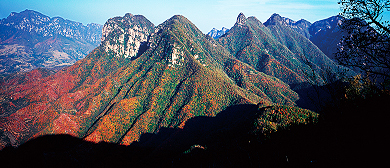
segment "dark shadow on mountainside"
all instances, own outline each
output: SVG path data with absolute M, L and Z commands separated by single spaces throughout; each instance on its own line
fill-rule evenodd
M 390 100 L 387 96 L 380 102 L 376 99 L 368 102 L 360 108 L 341 107 L 323 115 L 317 124 L 291 126 L 288 130 L 280 130 L 267 137 L 251 135 L 254 119 L 262 113 L 262 109 L 255 105 L 238 105 L 230 106 L 215 117 L 196 117 L 189 119 L 183 129 L 173 128 L 163 128 L 156 134 L 147 133 L 142 135 L 139 141 L 127 146 L 104 142 L 98 143 L 89 142 L 69 135 L 46 135 L 29 141 L 17 148 L 7 147 L 0 151 L 0 167 L 115 167 L 119 166 L 134 167 L 337 167 L 359 165 L 369 162 L 368 156 L 374 155 L 384 141 L 382 124 L 372 125 L 378 121 L 382 121 L 385 117 L 375 116 L 368 117 L 364 110 L 373 109 L 373 114 L 385 105 L 380 103 Z M 370 130 L 374 128 L 378 129 L 374 131 Z M 369 153 L 362 151 L 366 149 Z
M 314 85 L 306 85 L 306 87 L 297 87 L 300 89 L 293 90 L 299 95 L 300 99 L 296 102 L 297 106 L 302 108 L 311 110 L 320 113 L 326 107 L 335 105 L 345 94 L 345 86 L 347 86 L 347 83 L 339 80 L 332 83 L 320 86 Z M 296 87 L 295 85 L 291 85 L 292 88 Z M 303 85 L 305 84 L 300 84 Z

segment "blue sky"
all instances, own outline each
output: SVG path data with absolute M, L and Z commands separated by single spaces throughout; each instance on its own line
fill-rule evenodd
M 138 14 L 143 15 L 156 25 L 161 23 L 176 14 L 182 15 L 186 17 L 191 21 L 202 31 L 206 33 L 213 28 L 221 29 L 221 27 L 225 27 L 229 28 L 233 26 L 239 13 L 243 12 L 247 17 L 252 16 L 256 16 L 261 22 L 265 22 L 273 13 L 277 13 L 284 17 L 287 17 L 294 20 L 305 19 L 312 22 L 330 17 L 336 15 L 340 12 L 340 6 L 337 4 L 338 0 L 312 0 L 308 1 L 298 0 L 216 0 L 218 1 L 202 0 L 183 1 L 175 0 L 138 0 L 136 1 L 130 0 L 40 0 L 0 0 L 0 18 L 5 18 L 12 12 L 20 12 L 26 9 L 35 10 L 51 17 L 59 16 L 71 20 L 80 22 L 85 24 L 90 23 L 95 23 L 104 24 L 107 19 L 117 16 L 122 16 L 126 13 Z

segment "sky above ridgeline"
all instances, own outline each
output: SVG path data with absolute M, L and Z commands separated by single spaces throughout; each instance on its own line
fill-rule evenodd
M 338 0 L 243 0 L 219 0 L 215 1 L 205 0 L 193 0 L 189 1 L 169 0 L 73 0 L 0 0 L 0 18 L 5 18 L 12 12 L 20 12 L 27 9 L 37 11 L 50 17 L 60 17 L 85 24 L 92 23 L 104 24 L 110 18 L 117 16 L 123 16 L 127 13 L 131 13 L 135 15 L 143 15 L 156 25 L 160 24 L 174 15 L 179 14 L 184 16 L 192 22 L 205 34 L 213 28 L 221 29 L 223 27 L 229 28 L 233 26 L 239 13 L 243 12 L 246 17 L 254 16 L 264 23 L 273 13 L 277 13 L 284 17 L 296 20 L 304 19 L 313 22 L 327 18 L 336 15 L 340 12 L 340 6 L 337 4 Z

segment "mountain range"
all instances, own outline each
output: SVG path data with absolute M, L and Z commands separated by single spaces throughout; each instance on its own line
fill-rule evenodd
M 175 16 L 156 27 L 143 16 L 127 14 L 123 17 L 116 17 L 107 21 L 103 28 L 102 44 L 94 50 L 85 58 L 77 62 L 72 66 L 40 80 L 35 80 L 17 85 L 8 84 L 9 80 L 3 85 L 2 94 L 6 97 L 2 104 L 3 123 L 2 128 L 14 146 L 38 135 L 66 133 L 97 142 L 104 141 L 128 144 L 138 139 L 141 134 L 157 132 L 162 127 L 182 128 L 187 120 L 196 116 L 214 116 L 220 111 L 231 105 L 240 104 L 270 104 L 274 103 L 292 105 L 298 99 L 298 95 L 290 89 L 289 85 L 274 77 L 265 74 L 238 60 L 209 36 L 205 35 L 183 16 Z M 42 73 L 36 70 L 29 73 Z
M 38 12 L 31 10 L 26 10 L 19 13 L 13 12 L 6 18 L 0 20 L 0 74 L 5 75 L 17 72 L 30 71 L 39 67 L 46 68 L 57 68 L 71 65 L 78 60 L 83 58 L 91 51 L 99 45 L 101 40 L 101 33 L 102 25 L 92 23 L 85 26 L 81 23 L 68 20 L 58 17 L 51 18 Z
M 238 22 L 232 27 L 228 33 L 218 39 L 218 42 L 226 48 L 238 59 L 250 65 L 259 71 L 278 78 L 290 85 L 298 88 L 305 84 L 313 85 L 321 85 L 325 83 L 329 83 L 344 71 L 348 70 L 336 64 L 325 55 L 309 40 L 295 31 L 292 31 L 288 24 L 281 16 L 274 14 L 263 24 L 254 17 L 247 18 L 241 13 L 238 17 Z
M 208 148 L 209 154 L 221 154 L 214 147 L 218 144 L 225 144 L 226 150 L 233 149 L 240 155 L 245 153 L 241 147 L 248 149 L 252 146 L 246 137 L 264 138 L 277 131 L 287 130 L 291 127 L 314 124 L 320 116 L 315 112 L 297 107 L 297 102 L 309 98 L 298 93 L 299 90 L 329 84 L 342 78 L 341 74 L 354 75 L 352 71 L 335 63 L 304 35 L 308 22 L 303 20 L 298 23 L 274 14 L 263 24 L 255 17 L 246 17 L 243 13 L 239 14 L 233 28 L 215 40 L 212 36 L 204 34 L 190 21 L 184 16 L 176 15 L 156 26 L 143 16 L 128 13 L 123 16 L 109 19 L 103 26 L 100 45 L 94 49 L 84 58 L 56 72 L 42 68 L 25 73 L 18 73 L 7 76 L 1 83 L 0 98 L 0 148 L 24 145 L 28 141 L 51 135 L 68 135 L 93 144 L 103 144 L 108 143 L 135 146 L 137 153 L 131 156 L 132 161 L 148 165 L 147 159 L 156 160 L 167 157 L 178 156 L 175 163 L 187 157 L 187 153 L 196 155 L 196 151 L 202 151 Z M 82 143 L 78 148 L 82 148 L 81 153 L 90 151 L 90 145 Z M 258 151 L 255 156 L 267 163 L 266 155 Z M 232 147 L 226 144 L 241 144 Z M 81 155 L 77 152 L 71 155 Z
M 339 43 L 343 36 L 347 36 L 348 33 L 342 30 L 340 27 L 344 18 L 338 15 L 339 16 L 334 16 L 321 20 L 311 23 L 309 21 L 302 19 L 298 21 L 293 20 L 285 17 L 280 17 L 285 21 L 279 23 L 284 25 L 283 26 L 288 27 L 294 31 L 302 35 L 308 39 L 316 46 L 327 56 L 333 60 L 335 60 L 334 54 L 337 52 L 337 48 L 340 48 Z M 214 28 L 207 34 L 216 39 L 228 32 L 222 30 L 230 30 L 224 27 L 221 31 Z

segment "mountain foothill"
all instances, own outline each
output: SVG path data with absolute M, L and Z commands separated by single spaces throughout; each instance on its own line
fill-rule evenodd
M 60 148 L 53 153 L 53 157 L 41 162 L 51 165 L 55 163 L 55 157 L 71 160 L 70 156 L 81 157 L 79 162 L 93 162 L 82 156 L 86 154 L 121 161 L 128 159 L 128 165 L 149 166 L 158 163 L 177 166 L 189 164 L 192 158 L 201 158 L 206 160 L 205 165 L 226 165 L 215 160 L 226 161 L 225 155 L 236 159 L 231 160 L 236 166 L 240 165 L 242 159 L 253 166 L 263 163 L 272 165 L 270 158 L 275 157 L 283 161 L 280 166 L 294 160 L 295 153 L 291 153 L 291 159 L 284 155 L 288 148 L 274 147 L 282 151 L 271 156 L 261 151 L 269 152 L 274 150 L 261 144 L 273 144 L 265 140 L 271 137 L 290 137 L 289 130 L 298 127 L 312 126 L 320 119 L 319 114 L 311 110 L 303 109 L 298 102 L 309 102 L 310 97 L 299 92 L 307 88 L 318 87 L 343 79 L 343 75 L 352 76 L 354 72 L 337 64 L 325 54 L 311 39 L 321 39 L 323 29 L 312 28 L 313 25 L 323 25 L 301 20 L 296 22 L 274 13 L 264 24 L 255 17 L 246 17 L 242 12 L 238 15 L 236 23 L 229 30 L 225 29 L 217 37 L 204 34 L 190 21 L 184 16 L 176 15 L 157 26 L 141 15 L 126 14 L 122 17 L 111 18 L 101 27 L 97 25 L 82 25 L 58 18 L 50 18 L 32 11 L 24 11 L 20 15 L 30 12 L 29 17 L 37 22 L 34 26 L 28 26 L 11 19 L 18 14 L 13 13 L 6 19 L 1 19 L 0 26 L 8 26 L 7 32 L 1 31 L 2 49 L 12 46 L 20 48 L 27 52 L 38 53 L 39 46 L 44 47 L 39 53 L 58 52 L 69 55 L 68 51 L 81 54 L 70 61 L 71 65 L 55 71 L 50 69 L 40 68 L 24 73 L 14 73 L 3 78 L 1 82 L 0 121 L 0 146 L 13 154 L 7 158 L 24 154 L 17 149 L 12 153 L 14 147 L 20 146 L 20 151 L 35 149 L 41 143 L 55 140 L 61 137 L 68 140 L 62 144 L 68 146 L 69 150 L 65 151 Z M 40 25 L 57 23 L 76 27 L 72 34 L 54 34 Z M 93 150 L 109 151 L 109 146 L 117 149 L 120 153 L 111 153 L 114 158 Z M 246 151 L 263 162 L 257 163 L 246 156 Z M 57 44 L 57 48 L 45 48 L 44 43 Z M 302 160 L 296 159 L 297 163 L 310 163 L 314 160 Z M 43 147 L 42 154 L 51 153 L 48 147 Z M 96 37 L 96 29 L 101 29 L 101 38 Z M 85 47 L 71 48 L 76 43 L 80 43 Z M 300 144 L 306 141 L 299 139 L 293 139 Z M 36 30 L 29 33 L 20 30 Z M 74 159 L 67 164 L 77 163 Z M 210 161 L 207 156 L 216 159 Z M 89 52 L 85 57 L 80 55 Z M 32 44 L 28 40 L 36 40 Z

